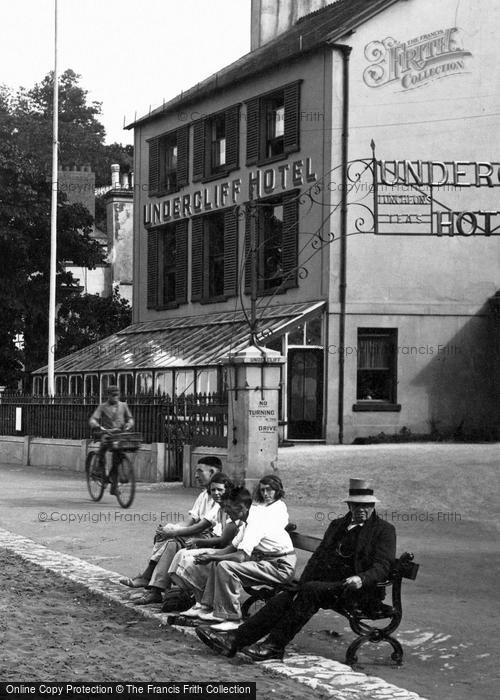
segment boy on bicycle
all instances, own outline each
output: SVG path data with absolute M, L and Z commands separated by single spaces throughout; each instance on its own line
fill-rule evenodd
M 119 400 L 120 392 L 118 386 L 110 385 L 107 390 L 107 401 L 97 407 L 89 420 L 89 424 L 92 429 L 100 429 L 102 432 L 100 445 L 98 453 L 99 459 L 99 472 L 97 476 L 105 478 L 105 452 L 111 448 L 113 438 L 112 433 L 132 429 L 134 422 L 132 415 L 126 403 Z M 116 482 L 117 478 L 116 463 L 116 456 L 113 454 L 112 466 L 109 477 L 111 485 L 110 492 L 113 496 L 116 492 Z

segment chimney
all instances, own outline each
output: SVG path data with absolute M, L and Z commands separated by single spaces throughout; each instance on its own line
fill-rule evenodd
M 119 164 L 112 164 L 111 167 L 111 185 L 112 189 L 119 189 L 120 187 L 120 168 Z

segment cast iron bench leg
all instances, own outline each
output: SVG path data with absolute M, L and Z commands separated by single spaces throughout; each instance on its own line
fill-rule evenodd
M 393 636 L 380 634 L 379 630 L 374 630 L 372 634 L 361 635 L 351 643 L 346 652 L 346 664 L 352 666 L 357 663 L 358 658 L 356 653 L 361 646 L 366 643 L 378 643 L 384 641 L 388 642 L 393 647 L 393 651 L 391 658 L 398 665 L 402 665 L 403 655 L 403 650 L 401 645 Z

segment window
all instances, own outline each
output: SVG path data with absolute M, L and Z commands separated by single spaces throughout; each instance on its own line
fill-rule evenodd
M 271 158 L 284 153 L 284 120 L 285 116 L 284 107 L 284 95 L 282 91 L 275 96 L 263 100 L 262 107 L 265 117 L 265 158 Z
M 272 200 L 265 200 L 252 204 L 252 208 L 247 210 L 245 245 L 245 290 L 248 294 L 251 290 L 252 272 L 252 260 L 256 260 L 257 289 L 260 294 L 283 291 L 288 288 L 297 286 L 297 248 L 298 226 L 298 201 L 296 195 L 292 193 Z M 255 226 L 255 234 L 256 252 L 255 259 L 251 252 L 251 226 Z
M 177 134 L 175 132 L 160 141 L 160 190 L 167 193 L 174 192 L 178 189 L 177 184 Z
M 102 374 L 101 381 L 101 397 L 104 401 L 107 396 L 107 390 L 109 386 L 116 385 L 116 375 L 113 373 Z
M 397 329 L 373 329 L 359 328 L 358 333 L 357 362 L 357 402 L 354 410 L 400 410 L 400 406 L 396 404 L 397 372 Z
M 84 379 L 84 392 L 85 396 L 98 396 L 98 388 L 99 386 L 98 377 L 95 373 L 91 375 L 86 375 Z
M 218 370 L 215 368 L 207 368 L 203 369 L 198 369 L 196 373 L 196 392 L 199 393 L 208 394 L 217 392 L 218 384 Z
M 187 234 L 188 224 L 187 220 L 148 231 L 148 270 L 147 293 L 147 307 L 151 309 L 174 307 L 187 302 Z
M 118 384 L 120 391 L 121 396 L 125 397 L 134 393 L 134 378 L 133 373 L 119 373 L 118 378 Z
M 192 276 L 191 301 L 215 301 L 234 296 L 237 292 L 237 254 L 238 222 L 234 210 L 227 211 L 193 218 L 192 223 Z
M 193 126 L 193 182 L 225 175 L 239 166 L 239 105 L 234 105 L 221 112 L 195 122 Z
M 37 396 L 42 395 L 43 391 L 43 377 L 41 376 L 35 376 L 33 379 L 33 395 Z
M 56 395 L 68 395 L 68 377 L 65 375 L 58 375 L 55 379 L 55 391 Z
M 195 393 L 195 387 L 194 370 L 176 370 L 175 375 L 175 395 L 177 396 L 185 394 L 188 395 Z
M 83 392 L 83 379 L 81 375 L 70 375 L 69 380 L 69 394 L 75 396 L 80 396 Z
M 172 396 L 173 390 L 173 371 L 167 371 L 163 372 L 155 372 L 155 394 Z
M 282 159 L 291 153 L 299 150 L 300 146 L 300 80 L 272 92 L 253 98 L 247 102 L 247 166 L 262 162 Z
M 138 372 L 136 378 L 136 394 L 151 394 L 153 390 L 153 379 L 152 372 L 147 371 L 145 372 Z
M 149 196 L 158 196 L 178 191 L 182 187 L 188 184 L 189 152 L 189 125 L 180 128 L 149 140 Z

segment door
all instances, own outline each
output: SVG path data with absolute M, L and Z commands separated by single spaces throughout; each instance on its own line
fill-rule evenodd
M 323 433 L 323 350 L 312 348 L 298 348 L 288 350 L 288 439 L 322 439 Z

